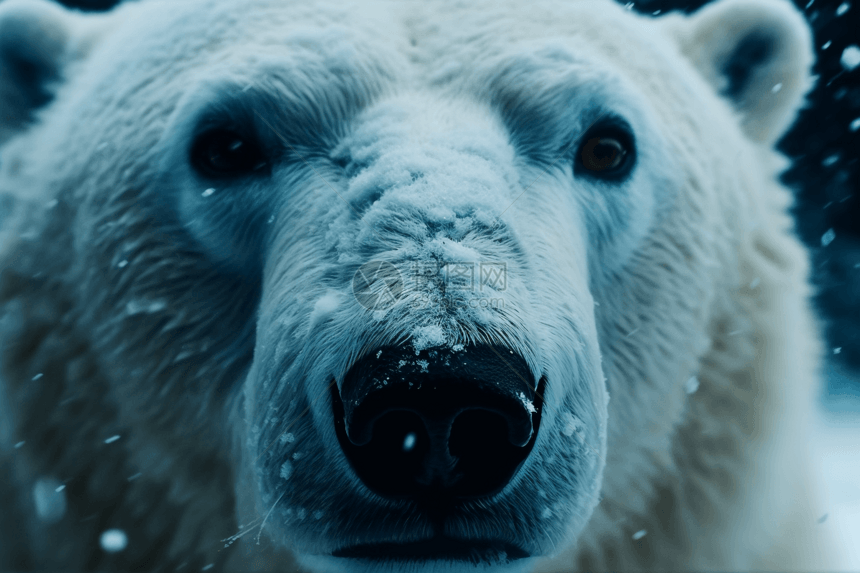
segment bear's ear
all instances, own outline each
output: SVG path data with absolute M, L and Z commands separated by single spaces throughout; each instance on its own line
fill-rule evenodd
M 34 112 L 49 102 L 63 79 L 67 66 L 85 55 L 94 39 L 97 26 L 92 25 L 103 18 L 73 12 L 47 0 L 1 0 L 0 5 L 0 144 L 5 141 L 28 125 L 33 118 Z
M 726 98 L 740 114 L 745 132 L 753 140 L 768 144 L 774 144 L 790 127 L 814 82 L 811 75 L 814 56 L 811 32 L 804 18 L 788 0 L 719 0 L 705 6 L 687 19 L 671 21 L 682 52 L 690 59 L 716 91 Z

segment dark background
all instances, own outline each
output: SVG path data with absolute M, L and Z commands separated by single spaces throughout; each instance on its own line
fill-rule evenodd
M 860 147 L 860 129 L 851 131 L 851 124 L 856 118 L 860 127 L 860 66 L 852 71 L 845 70 L 839 61 L 845 47 L 860 44 L 860 0 L 853 7 L 851 0 L 804 0 L 795 4 L 806 16 L 813 30 L 817 59 L 814 72 L 818 77 L 816 87 L 810 95 L 808 108 L 802 111 L 794 127 L 779 144 L 779 149 L 793 160 L 793 166 L 781 177 L 795 192 L 797 200 L 795 208 L 799 235 L 813 252 L 814 280 L 818 292 L 816 302 L 825 321 L 828 348 L 834 364 L 851 372 L 853 379 L 860 380 L 860 196 L 860 171 L 857 166 Z M 639 0 L 632 9 L 646 14 L 673 10 L 694 11 L 708 1 L 702 0 Z M 60 0 L 63 4 L 87 10 L 105 10 L 118 3 L 111 0 Z M 831 229 L 835 232 L 835 238 L 827 245 L 822 245 L 822 236 Z

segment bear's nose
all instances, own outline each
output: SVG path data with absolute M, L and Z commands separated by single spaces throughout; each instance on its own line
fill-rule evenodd
M 488 496 L 500 491 L 510 480 L 527 457 L 535 441 L 540 421 L 541 401 L 535 390 L 534 379 L 524 359 L 509 349 L 490 346 L 468 346 L 450 350 L 425 350 L 418 354 L 407 348 L 385 347 L 374 350 L 348 370 L 340 393 L 334 383 L 332 389 L 336 431 L 341 447 L 357 475 L 373 491 L 388 498 L 413 498 L 426 500 Z

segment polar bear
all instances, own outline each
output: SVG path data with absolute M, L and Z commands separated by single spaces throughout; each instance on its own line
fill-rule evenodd
M 487 571 L 831 569 L 840 565 L 808 465 L 808 429 L 822 348 L 809 304 L 808 260 L 787 213 L 791 195 L 776 179 L 787 163 L 772 147 L 791 124 L 813 82 L 810 32 L 799 12 L 782 0 L 719 0 L 690 15 L 641 16 L 607 0 L 412 3 L 261 0 L 141 0 L 99 16 L 68 11 L 42 0 L 5 0 L 0 6 L 0 183 L 3 211 L 0 250 L 0 439 L 0 569 L 396 572 Z

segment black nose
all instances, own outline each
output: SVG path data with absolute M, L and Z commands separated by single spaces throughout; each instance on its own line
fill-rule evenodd
M 469 346 L 461 349 L 423 351 L 418 355 L 409 348 L 385 347 L 375 350 L 356 363 L 346 375 L 340 392 L 332 385 L 336 432 L 343 451 L 360 479 L 373 491 L 385 497 L 434 499 L 488 496 L 500 491 L 510 480 L 529 454 L 538 433 L 542 401 L 535 389 L 534 379 L 523 357 L 503 347 Z

